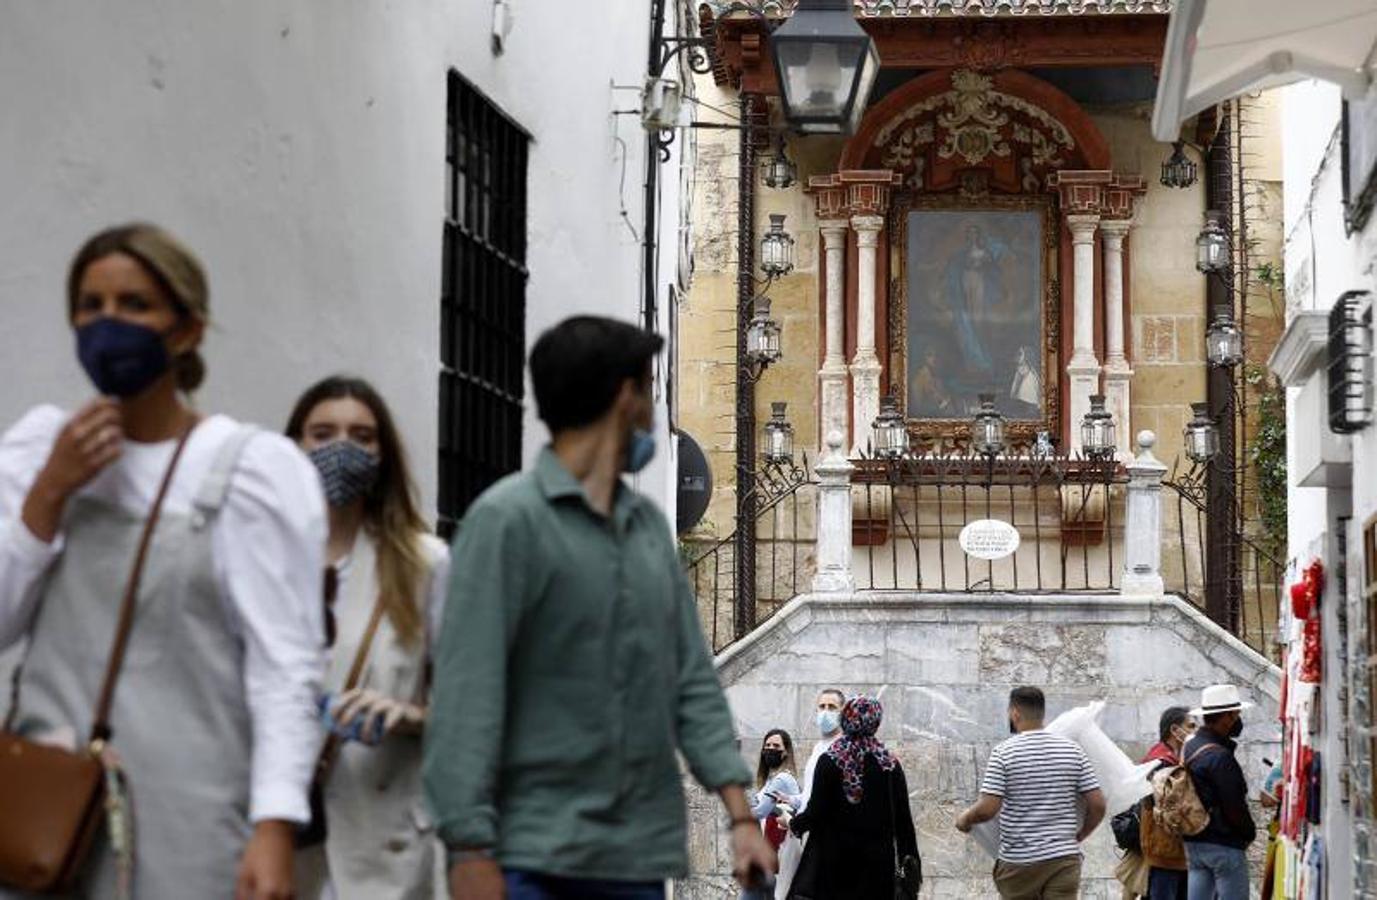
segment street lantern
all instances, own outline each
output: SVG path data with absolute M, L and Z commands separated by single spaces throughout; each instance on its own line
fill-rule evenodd
M 768 297 L 756 298 L 753 317 L 748 324 L 746 336 L 746 352 L 748 360 L 752 363 L 763 367 L 778 361 L 782 357 L 781 325 L 771 317 L 771 302 Z
M 1081 426 L 1082 450 L 1089 459 L 1105 459 L 1113 456 L 1116 449 L 1116 426 L 1111 413 L 1105 409 L 1105 395 L 1095 394 L 1090 396 L 1090 409 L 1085 413 Z
M 1208 414 L 1208 403 L 1192 403 L 1193 418 L 1186 426 L 1183 434 L 1185 451 L 1189 459 L 1196 463 L 1203 464 L 1212 460 L 1219 450 L 1219 436 L 1217 426 L 1213 418 Z
M 1160 184 L 1169 188 L 1185 189 L 1194 185 L 1197 179 L 1197 165 L 1187 158 L 1184 152 L 1184 142 L 1176 141 L 1173 145 L 1173 153 L 1161 166 Z
M 1234 321 L 1231 310 L 1226 307 L 1216 308 L 1213 318 L 1206 331 L 1206 354 L 1209 365 L 1216 368 L 1237 366 L 1244 361 L 1243 342 L 1243 333 Z
M 776 464 L 788 464 L 793 462 L 794 428 L 786 418 L 787 402 L 772 402 L 772 417 L 763 427 L 763 446 L 762 455 L 765 462 Z
M 772 214 L 770 218 L 771 224 L 770 229 L 761 240 L 760 253 L 760 267 L 767 275 L 772 277 L 785 275 L 792 271 L 794 263 L 794 239 L 784 230 L 785 214 Z
M 974 449 L 980 454 L 992 457 L 998 455 L 1004 448 L 1005 417 L 994 408 L 994 393 L 979 393 L 980 407 L 974 415 L 971 426 L 971 438 Z
M 1210 210 L 1205 213 L 1205 224 L 1196 240 L 1197 257 L 1196 268 L 1202 273 L 1208 274 L 1224 272 L 1230 265 L 1229 238 L 1223 224 L 1223 214 L 1217 210 Z
M 767 187 L 774 189 L 786 189 L 792 186 L 797 182 L 798 173 L 796 164 L 787 156 L 783 132 L 778 135 L 777 143 L 774 152 L 764 159 L 762 166 L 763 181 Z
M 863 114 L 879 68 L 879 59 L 874 42 L 854 19 L 851 0 L 798 0 L 794 13 L 769 37 L 786 121 L 800 133 L 854 134 Z
M 880 412 L 872 424 L 872 435 L 873 451 L 877 457 L 885 459 L 896 459 L 901 457 L 908 451 L 909 445 L 907 422 L 899 410 L 897 398 L 891 393 L 882 399 Z

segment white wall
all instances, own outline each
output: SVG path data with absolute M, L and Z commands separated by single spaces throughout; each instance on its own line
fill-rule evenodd
M 1344 228 L 1340 126 L 1341 104 L 1337 87 L 1309 81 L 1286 88 L 1283 97 L 1285 257 L 1288 315 L 1305 309 L 1328 310 L 1345 290 L 1377 288 L 1377 224 L 1370 223 L 1365 232 L 1349 237 Z M 1377 510 L 1377 446 L 1372 427 L 1350 438 L 1353 452 L 1352 489 L 1300 488 L 1295 486 L 1297 445 L 1328 431 L 1328 421 L 1301 421 L 1294 405 L 1299 388 L 1288 388 L 1288 468 L 1294 474 L 1288 493 L 1289 556 L 1301 566 L 1320 556 L 1332 572 L 1344 549 L 1337 546 L 1333 528 L 1337 518 L 1352 515 L 1349 549 L 1359 548 L 1361 524 Z M 1342 801 L 1342 765 L 1346 748 L 1360 745 L 1360 735 L 1346 741 L 1341 725 L 1341 645 L 1337 611 L 1344 601 L 1331 579 L 1321 603 L 1324 619 L 1325 677 L 1322 727 L 1316 743 L 1325 756 L 1322 825 L 1326 833 L 1328 896 L 1355 896 L 1351 807 Z M 1349 580 L 1363 578 L 1362 555 L 1349 552 Z
M 82 240 L 100 227 L 135 218 L 160 222 L 185 238 L 209 267 L 215 326 L 206 349 L 211 373 L 200 405 L 278 428 L 300 389 L 335 369 L 372 378 L 398 412 L 430 511 L 434 509 L 446 73 L 454 66 L 534 136 L 529 173 L 529 338 L 573 312 L 596 312 L 635 321 L 640 307 L 640 250 L 621 213 L 640 229 L 644 139 L 636 117 L 613 114 L 638 105 L 636 92 L 614 90 L 615 85 L 639 86 L 646 67 L 648 4 L 635 0 L 590 4 L 518 1 L 505 55 L 490 52 L 492 0 L 429 0 L 325 4 L 314 0 L 132 0 L 122 3 L 0 2 L 0 180 L 0 305 L 0 423 L 9 423 L 36 402 L 79 403 L 90 391 L 73 358 L 62 302 L 66 262 Z M 663 454 L 641 487 L 662 500 L 671 481 Z M 546 438 L 530 403 L 525 427 L 528 459 Z M 666 197 L 678 186 L 674 168 L 666 167 Z

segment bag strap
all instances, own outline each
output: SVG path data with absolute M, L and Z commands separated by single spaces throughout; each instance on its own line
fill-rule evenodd
M 384 609 L 380 595 L 374 605 L 364 632 L 348 673 L 341 694 L 354 689 L 358 684 L 371 652 L 371 648 L 381 621 Z M 343 743 L 343 738 L 332 732 L 327 737 L 317 760 L 316 779 L 322 781 L 327 776 Z
M 102 688 L 95 707 L 89 742 L 94 750 L 109 741 L 112 733 L 108 720 L 113 700 L 114 692 L 123 663 L 133 622 L 138 592 L 148 552 L 173 476 L 196 422 L 194 421 L 181 434 L 162 479 L 144 527 L 122 601 L 116 630 L 102 683 Z
M 1189 764 L 1205 752 L 1211 750 L 1224 750 L 1221 745 L 1212 743 L 1206 743 L 1181 761 L 1181 766 L 1189 771 Z

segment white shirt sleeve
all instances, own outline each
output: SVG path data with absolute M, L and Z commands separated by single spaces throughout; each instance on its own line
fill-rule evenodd
M 281 819 L 302 823 L 309 820 L 308 790 L 324 735 L 315 710 L 328 658 L 324 640 L 323 591 L 324 557 L 328 528 L 318 473 L 287 438 L 260 432 L 244 448 L 212 539 L 220 578 L 245 643 L 244 680 L 253 733 L 250 821 Z
M 61 534 L 51 543 L 45 543 L 32 534 L 21 518 L 23 505 L 38 473 L 45 464 L 58 434 L 68 415 L 53 405 L 34 408 L 0 438 L 0 650 L 21 640 L 31 625 L 40 593 L 38 589 L 44 575 L 61 550 Z
M 440 632 L 450 579 L 450 554 L 448 545 L 437 537 L 428 534 L 424 539 L 424 548 L 430 563 L 430 572 L 427 590 L 427 629 L 430 636 L 429 649 L 432 654 Z

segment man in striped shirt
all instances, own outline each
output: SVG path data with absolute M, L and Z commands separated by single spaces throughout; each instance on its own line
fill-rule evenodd
M 1000 897 L 1006 900 L 1074 900 L 1078 895 L 1082 862 L 1079 845 L 1099 825 L 1105 814 L 1105 799 L 1087 756 L 1074 741 L 1043 731 L 1046 699 L 1037 687 L 1018 687 L 1011 692 L 1008 716 L 1013 737 L 993 749 L 985 772 L 978 801 L 957 818 L 956 827 L 963 832 L 998 815 L 1000 830 L 1000 850 L 993 877 Z

